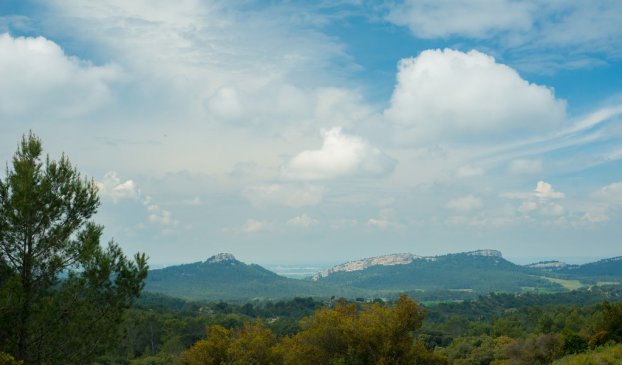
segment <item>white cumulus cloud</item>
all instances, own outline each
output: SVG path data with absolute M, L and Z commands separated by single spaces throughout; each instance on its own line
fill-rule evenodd
M 12 37 L 9 33 L 0 34 L 0 96 L 0 116 L 4 115 L 12 117 L 28 117 L 43 114 L 47 117 L 72 117 L 81 115 L 102 106 L 111 101 L 112 97 L 109 83 L 120 78 L 120 69 L 115 66 L 95 66 L 88 62 L 64 54 L 63 50 L 55 43 L 43 37 Z
M 418 57 L 401 60 L 398 68 L 397 83 L 392 96 L 390 106 L 384 113 L 388 120 L 407 128 L 413 128 L 417 141 L 433 142 L 441 138 L 457 140 L 492 137 L 517 137 L 536 132 L 541 133 L 559 124 L 565 117 L 565 101 L 556 99 L 551 89 L 527 82 L 513 69 L 505 65 L 497 63 L 493 57 L 474 50 L 467 53 L 449 49 L 424 51 Z
M 140 195 L 140 192 L 137 187 L 135 182 L 132 180 L 121 181 L 121 179 L 115 171 L 110 171 L 106 173 L 101 181 L 96 181 L 100 196 L 109 197 L 115 203 L 123 199 L 138 199 Z
M 536 187 L 534 191 L 534 195 L 541 200 L 554 199 L 561 199 L 565 197 L 565 193 L 555 191 L 552 185 L 543 181 L 538 181 Z
M 133 180 L 129 179 L 124 181 L 121 179 L 116 171 L 110 171 L 106 173 L 101 181 L 94 182 L 98 188 L 100 196 L 111 199 L 115 204 L 122 200 L 133 200 L 138 202 L 147 210 L 147 219 L 149 222 L 156 223 L 167 226 L 176 226 L 179 222 L 173 218 L 171 212 L 154 203 L 152 198 L 148 195 L 144 195 Z
M 283 168 L 282 172 L 284 177 L 288 178 L 306 180 L 318 180 L 352 176 L 382 176 L 392 172 L 396 164 L 395 160 L 376 147 L 372 146 L 361 137 L 344 134 L 339 126 L 331 129 L 322 131 L 323 143 L 321 149 L 303 151 L 291 159 Z
M 556 191 L 552 185 L 544 181 L 541 180 L 536 183 L 536 186 L 534 190 L 530 192 L 508 192 L 500 194 L 500 196 L 505 198 L 512 199 L 521 199 L 526 201 L 530 201 L 537 200 L 544 201 L 552 199 L 561 199 L 565 197 L 565 193 Z
M 532 213 L 537 213 L 544 216 L 562 216 L 566 213 L 566 209 L 556 201 L 565 198 L 565 194 L 562 192 L 556 191 L 551 184 L 541 180 L 537 182 L 534 190 L 530 192 L 514 192 L 501 194 L 502 197 L 512 199 L 519 199 L 523 200 L 517 211 L 526 215 L 530 215 Z M 543 222 L 547 224 L 552 223 L 547 221 L 549 223 Z M 562 219 L 558 223 L 563 221 Z

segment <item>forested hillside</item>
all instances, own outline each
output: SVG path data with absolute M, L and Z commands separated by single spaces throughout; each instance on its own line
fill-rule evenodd
M 229 254 L 221 254 L 209 258 L 205 261 L 168 267 L 163 269 L 151 270 L 147 279 L 145 290 L 189 299 L 206 300 L 238 300 L 291 298 L 297 296 L 310 296 L 319 297 L 342 296 L 353 297 L 367 295 L 367 291 L 360 289 L 334 286 L 329 284 L 319 284 L 306 280 L 297 280 L 280 276 L 256 264 L 246 264 L 239 261 Z
M 308 298 L 279 301 L 260 301 L 236 304 L 221 302 L 191 302 L 147 293 L 127 316 L 119 348 L 102 359 L 102 363 L 120 364 L 130 358 L 132 364 L 210 364 L 215 357 L 231 365 L 251 353 L 264 360 L 260 364 L 291 364 L 318 361 L 317 355 L 331 364 L 328 359 L 348 363 L 375 364 L 380 362 L 367 359 L 358 362 L 351 359 L 372 355 L 359 347 L 378 349 L 373 338 L 382 338 L 395 330 L 390 324 L 396 302 L 341 301 L 337 299 L 320 301 Z M 428 306 L 412 306 L 416 321 L 409 331 L 411 347 L 400 345 L 401 351 L 409 350 L 422 364 L 548 364 L 559 359 L 565 364 L 592 356 L 621 358 L 613 346 L 621 340 L 619 330 L 622 320 L 622 286 L 608 286 L 556 294 L 493 294 L 466 301 Z M 300 347 L 300 341 L 318 344 L 312 348 Z M 323 347 L 322 343 L 335 343 L 330 347 Z M 572 354 L 582 354 L 573 360 Z M 357 332 L 366 334 L 357 338 Z
M 614 257 L 580 265 L 566 265 L 558 267 L 554 267 L 543 270 L 546 274 L 559 277 L 578 280 L 590 284 L 595 284 L 599 282 L 622 282 L 622 257 Z
M 537 276 L 522 266 L 511 263 L 500 256 L 490 256 L 468 253 L 459 253 L 414 260 L 409 264 L 385 266 L 380 265 L 372 266 L 362 270 L 347 272 L 336 272 L 324 277 L 319 278 L 317 282 L 381 291 L 397 290 L 402 291 L 416 290 L 431 291 L 445 290 L 464 291 L 472 291 L 478 293 L 487 293 L 492 291 L 517 292 L 532 289 L 559 290 L 560 286 Z
M 339 297 L 354 298 L 397 298 L 402 292 L 419 301 L 433 301 L 473 299 L 479 295 L 494 292 L 516 293 L 539 292 L 559 292 L 582 287 L 620 283 L 622 279 L 619 259 L 614 258 L 581 265 L 554 265 L 543 263 L 522 266 L 515 264 L 503 258 L 500 252 L 492 250 L 477 251 L 429 257 L 405 256 L 394 255 L 367 259 L 340 265 L 314 276 L 312 280 L 293 279 L 280 276 L 256 264 L 244 264 L 230 254 L 219 254 L 201 262 L 174 266 L 150 271 L 146 284 L 147 291 L 197 300 L 232 300 L 277 299 L 308 296 L 320 298 Z M 373 264 L 394 258 L 400 259 L 399 263 Z

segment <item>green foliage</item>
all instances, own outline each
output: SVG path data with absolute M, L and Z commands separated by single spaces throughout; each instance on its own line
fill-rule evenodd
M 207 331 L 207 339 L 199 341 L 181 355 L 181 363 L 185 365 L 240 364 L 238 365 L 253 364 L 271 364 L 280 363 L 279 356 L 274 348 L 276 342 L 276 338 L 273 333 L 259 322 L 251 323 L 246 323 L 243 328 L 235 330 L 229 330 L 217 325 L 210 326 Z
M 207 303 L 186 301 L 148 293 L 138 301 L 136 309 L 130 311 L 124 325 L 125 333 L 115 361 L 109 364 L 127 364 L 128 358 L 131 362 L 180 360 L 179 353 L 205 339 L 205 329 L 217 325 L 227 333 L 223 348 L 227 348 L 227 364 L 238 358 L 229 351 L 236 339 L 245 338 L 238 344 L 247 351 L 254 342 L 245 339 L 261 338 L 267 341 L 258 342 L 259 353 L 270 353 L 273 363 L 313 361 L 327 361 L 335 363 L 373 363 L 365 353 L 371 349 L 382 349 L 382 338 L 391 338 L 390 313 L 395 307 L 395 303 L 386 305 L 381 301 L 370 304 L 355 302 L 318 301 L 310 298 L 297 298 L 286 301 L 259 301 L 234 303 L 220 302 Z M 584 351 L 586 342 L 593 347 L 611 340 L 601 326 L 608 322 L 604 320 L 613 314 L 618 303 L 604 304 L 589 304 L 604 297 L 619 297 L 619 289 L 611 288 L 543 295 L 529 294 L 516 295 L 504 294 L 492 294 L 467 302 L 442 304 L 427 308 L 426 320 L 411 333 L 412 354 L 420 364 L 496 364 L 549 363 L 570 351 Z M 243 334 L 244 323 L 258 324 L 266 336 L 247 336 Z M 276 344 L 267 349 L 275 338 Z M 298 324 L 302 317 L 308 318 Z
M 488 364 L 493 361 L 507 359 L 506 350 L 507 346 L 513 342 L 511 338 L 504 336 L 494 338 L 490 336 L 482 335 L 476 336 L 459 337 L 446 348 L 439 351 L 448 358 L 450 364 L 461 365 L 469 365 Z
M 512 365 L 542 365 L 549 364 L 556 359 L 563 355 L 563 342 L 558 334 L 543 334 L 541 335 L 531 335 L 524 339 L 517 339 L 508 345 L 506 351 L 509 359 L 505 364 Z
M 31 134 L 24 137 L 13 159 L 11 169 L 7 168 L 5 180 L 0 179 L 0 323 L 0 350 L 13 354 L 26 363 L 49 363 L 80 364 L 87 363 L 114 343 L 123 312 L 140 293 L 147 271 L 146 256 L 137 254 L 133 260 L 128 260 L 113 241 L 104 250 L 99 243 L 103 228 L 89 221 L 99 205 L 95 183 L 82 178 L 64 155 L 58 162 L 46 158 L 43 162 L 41 141 Z
M 354 303 L 338 302 L 334 308 L 324 307 L 301 321 L 301 331 L 291 337 L 286 337 L 278 341 L 276 336 L 260 322 L 246 323 L 242 328 L 229 329 L 216 325 L 208 327 L 207 338 L 199 341 L 181 355 L 181 363 L 188 365 L 211 364 L 397 364 L 445 364 L 446 360 L 442 355 L 433 353 L 414 341 L 413 331 L 420 327 L 425 312 L 413 301 L 403 295 L 391 308 L 378 303 L 358 305 Z
M 605 301 L 603 304 L 603 309 L 602 316 L 597 323 L 595 332 L 602 332 L 599 342 L 603 343 L 604 341 L 611 340 L 617 342 L 622 342 L 622 302 L 612 303 Z
M 441 357 L 433 356 L 421 346 L 415 346 L 412 332 L 421 326 L 425 312 L 413 301 L 403 295 L 392 308 L 375 303 L 362 306 L 361 311 L 357 310 L 356 304 L 348 304 L 342 301 L 334 308 L 319 309 L 313 316 L 303 319 L 300 332 L 293 337 L 284 339 L 280 345 L 285 364 L 391 364 L 436 363 L 444 361 Z
M 16 359 L 12 356 L 3 352 L 0 352 L 0 365 L 21 365 L 24 363 L 23 362 L 15 360 Z
M 619 365 L 622 361 L 622 344 L 617 344 L 619 345 L 600 348 L 594 351 L 595 352 L 567 356 L 552 363 L 554 365 Z
M 286 301 L 253 302 L 236 304 L 224 302 L 205 303 L 201 302 L 191 302 L 158 294 L 143 293 L 136 303 L 134 308 L 127 312 L 121 327 L 122 331 L 117 348 L 106 355 L 109 363 L 124 363 L 125 359 L 137 360 L 161 355 L 177 357 L 181 352 L 205 337 L 205 328 L 215 325 L 231 330 L 243 328 L 245 322 L 254 322 L 257 317 L 262 318 L 263 323 L 278 337 L 296 334 L 299 330 L 299 322 L 302 317 L 312 315 L 315 310 L 322 307 L 324 303 L 310 298 L 296 298 Z
M 588 348 L 588 340 L 584 337 L 578 334 L 574 333 L 569 333 L 562 336 L 563 343 L 562 347 L 565 354 L 575 354 L 585 352 Z

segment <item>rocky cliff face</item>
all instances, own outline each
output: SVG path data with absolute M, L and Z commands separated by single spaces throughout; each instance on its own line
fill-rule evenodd
M 560 261 L 543 261 L 539 262 L 527 265 L 526 266 L 530 268 L 545 269 L 549 269 L 562 268 L 567 266 L 569 265 L 565 263 Z
M 238 263 L 239 261 L 235 258 L 233 254 L 227 253 L 220 253 L 218 254 L 213 256 L 209 258 L 204 262 L 210 264 L 219 263 Z
M 333 267 L 316 274 L 311 279 L 315 281 L 323 277 L 326 277 L 337 272 L 347 272 L 363 270 L 369 267 L 381 265 L 384 266 L 409 264 L 416 259 L 425 259 L 424 257 L 415 255 L 408 253 L 402 253 L 398 254 L 394 254 L 368 258 L 352 261 L 342 264 Z
M 496 250 L 486 249 L 482 249 L 484 250 L 478 250 L 464 253 L 467 255 L 473 256 L 477 256 L 496 257 L 500 258 L 502 257 L 502 253 L 500 251 Z
M 401 253 L 397 254 L 394 254 L 368 258 L 352 261 L 338 265 L 313 275 L 312 280 L 316 281 L 335 273 L 340 272 L 348 272 L 364 270 L 373 266 L 383 266 L 402 265 L 409 264 L 415 260 L 435 261 L 439 258 L 435 256 L 420 256 L 407 253 Z M 464 253 L 464 255 L 494 257 L 501 258 L 502 256 L 501 252 L 496 250 L 484 249 Z

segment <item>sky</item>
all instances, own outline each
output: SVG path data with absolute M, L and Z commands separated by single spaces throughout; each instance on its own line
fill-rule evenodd
M 556 257 L 593 258 L 622 256 L 622 2 L 611 0 L 582 1 L 516 0 L 289 1 L 113 0 L 0 0 L 0 160 L 9 162 L 22 135 L 31 130 L 43 140 L 45 151 L 55 160 L 65 153 L 84 175 L 98 182 L 102 204 L 94 220 L 105 226 L 105 240 L 115 239 L 127 254 L 146 251 L 152 265 L 196 262 L 220 252 L 231 252 L 241 261 L 265 264 L 333 263 L 396 252 L 432 255 L 491 248 L 516 261 Z

